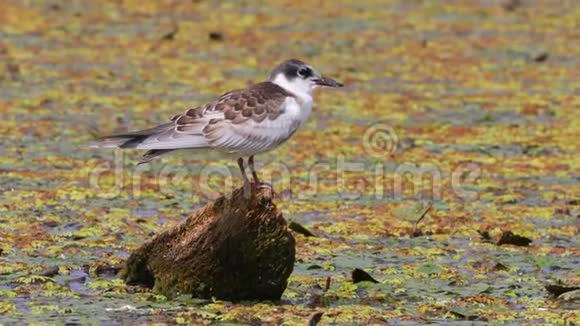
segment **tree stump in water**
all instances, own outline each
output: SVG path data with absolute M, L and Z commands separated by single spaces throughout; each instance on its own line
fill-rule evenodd
M 137 284 L 153 288 L 154 291 L 170 297 L 182 294 L 190 294 L 199 298 L 214 298 L 233 301 L 244 300 L 278 300 L 287 286 L 287 280 L 293 269 L 295 257 L 295 240 L 288 230 L 286 222 L 281 214 L 272 202 L 271 191 L 267 189 L 254 189 L 250 197 L 244 196 L 243 187 L 234 191 L 230 197 L 221 197 L 215 201 L 196 211 L 184 221 L 174 227 L 159 234 L 139 247 L 128 259 L 122 276 L 127 284 Z

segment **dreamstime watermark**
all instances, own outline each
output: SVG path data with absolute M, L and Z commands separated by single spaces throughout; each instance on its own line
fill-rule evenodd
M 399 144 L 399 137 L 393 128 L 387 124 L 381 123 L 368 127 L 362 138 L 363 151 L 368 157 L 355 160 L 338 153 L 335 157 L 308 165 L 289 166 L 280 161 L 263 166 L 258 166 L 258 173 L 263 181 L 273 184 L 276 191 L 293 200 L 314 200 L 320 196 L 330 196 L 340 200 L 357 200 L 363 198 L 378 200 L 390 198 L 396 199 L 413 198 L 440 200 L 446 191 L 463 200 L 474 200 L 478 198 L 478 192 L 471 190 L 481 175 L 481 169 L 478 164 L 466 162 L 451 168 L 444 169 L 433 163 L 424 162 L 417 164 L 410 162 L 394 164 L 389 157 L 397 151 Z M 222 194 L 227 194 L 242 185 L 242 178 L 234 164 L 224 161 L 218 161 L 198 167 L 199 171 L 194 173 L 186 167 L 164 164 L 161 160 L 152 165 L 132 166 L 126 164 L 125 153 L 117 148 L 113 153 L 113 159 L 89 168 L 88 176 L 89 186 L 105 198 L 114 198 L 128 191 L 133 198 L 141 197 L 144 191 L 154 191 L 167 197 L 175 197 L 177 192 L 190 192 L 192 197 L 208 200 L 213 200 Z
M 388 154 L 393 154 L 397 149 L 399 142 L 398 136 L 394 129 L 389 124 L 383 123 L 378 123 L 369 127 L 365 132 L 363 136 L 363 146 L 366 154 L 375 158 L 384 158 Z

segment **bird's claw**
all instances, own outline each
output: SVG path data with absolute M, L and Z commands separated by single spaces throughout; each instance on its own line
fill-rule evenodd
M 264 182 L 259 181 L 257 182 L 252 183 L 253 188 L 256 190 L 263 189 L 269 190 L 270 191 L 271 197 L 275 198 L 280 199 L 280 196 L 276 193 L 271 184 Z

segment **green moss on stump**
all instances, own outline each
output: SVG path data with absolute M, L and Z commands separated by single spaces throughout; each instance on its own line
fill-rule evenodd
M 259 189 L 248 198 L 244 196 L 242 189 L 237 189 L 228 197 L 222 197 L 198 210 L 180 224 L 159 234 L 139 247 L 129 258 L 122 275 L 127 284 L 137 284 L 151 288 L 155 291 L 170 297 L 181 294 L 191 294 L 195 297 L 237 301 L 242 300 L 278 300 L 287 286 L 287 280 L 293 269 L 295 257 L 295 240 L 287 229 L 286 221 L 272 202 L 271 193 L 266 189 Z

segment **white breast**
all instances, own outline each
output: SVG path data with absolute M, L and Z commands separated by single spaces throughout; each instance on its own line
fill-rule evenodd
M 292 97 L 288 97 L 285 102 L 285 113 L 278 118 L 282 118 L 292 120 L 292 124 L 299 123 L 298 127 L 302 126 L 307 120 L 312 109 L 312 96 L 303 96 L 298 98 Z

